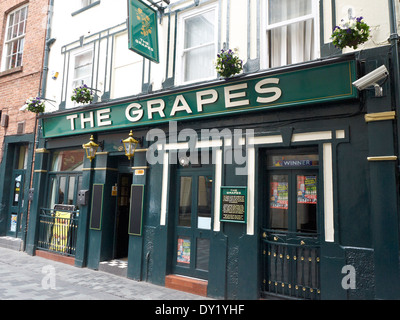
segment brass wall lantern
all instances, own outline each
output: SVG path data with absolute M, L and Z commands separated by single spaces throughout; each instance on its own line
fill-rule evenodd
M 94 138 L 92 134 L 90 140 L 88 143 L 82 145 L 83 148 L 85 149 L 87 158 L 91 161 L 95 158 L 97 150 L 100 145 L 94 142 Z
M 138 145 L 140 144 L 140 146 L 142 142 L 140 138 L 135 138 L 134 139 L 132 130 L 131 130 L 128 138 L 124 140 L 122 140 L 123 146 L 124 144 L 125 154 L 129 160 L 134 157 L 134 154 Z

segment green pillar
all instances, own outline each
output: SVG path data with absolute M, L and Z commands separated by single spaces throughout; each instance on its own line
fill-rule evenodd
M 33 199 L 30 205 L 29 221 L 26 242 L 26 252 L 31 255 L 34 255 L 35 253 L 39 230 L 40 210 L 41 205 L 43 202 L 46 195 L 45 192 L 47 177 L 48 160 L 50 154 L 48 150 L 42 148 L 40 149 L 36 149 L 35 156 L 33 179 L 33 183 L 32 185 L 34 190 Z
M 77 236 L 76 247 L 75 262 L 75 266 L 80 267 L 85 267 L 87 263 L 88 236 L 89 225 L 90 221 L 91 197 L 90 189 L 91 189 L 93 174 L 93 167 L 91 161 L 85 157 L 84 160 L 84 165 L 82 179 L 82 190 L 88 190 L 88 194 L 87 201 L 86 205 L 80 205 L 79 215 Z
M 375 295 L 376 299 L 396 299 L 400 298 L 399 242 L 398 200 L 397 177 L 397 166 L 398 164 L 394 139 L 395 129 L 393 119 L 383 117 L 377 121 L 372 121 L 368 122 L 367 127 L 369 148 L 368 153 L 368 157 L 370 181 L 370 205 L 372 240 L 372 247 L 374 251 L 375 289 Z M 391 93 L 388 85 L 383 85 L 384 97 L 375 97 L 372 90 L 362 92 L 367 96 L 366 103 L 368 114 L 385 113 L 389 113 L 392 111 L 391 100 Z M 366 74 L 384 63 L 388 66 L 387 61 L 372 61 L 367 66 Z
M 115 212 L 116 198 L 111 196 L 112 186 L 116 183 L 118 175 L 118 170 L 115 162 L 115 158 L 109 156 L 108 152 L 98 152 L 94 161 L 94 169 L 91 190 L 94 184 L 99 184 L 103 185 L 103 200 L 101 220 L 101 228 L 98 230 L 90 228 L 90 209 L 88 212 L 88 217 L 89 221 L 88 228 L 88 234 L 87 263 L 87 267 L 91 269 L 97 270 L 101 261 L 106 261 L 112 259 L 113 255 L 113 238 L 114 232 Z M 91 194 L 90 201 L 93 201 L 93 194 Z
M 141 281 L 142 279 L 143 272 L 142 268 L 146 268 L 144 270 L 148 270 L 147 265 L 150 259 L 145 259 L 142 264 L 142 259 L 144 255 L 151 254 L 146 252 L 143 255 L 144 229 L 144 224 L 146 208 L 146 203 L 144 203 L 143 211 L 142 230 L 142 236 L 133 235 L 129 235 L 128 267 L 127 274 L 128 277 L 135 280 Z M 146 178 L 148 170 L 146 158 L 146 152 L 137 152 L 134 157 L 133 175 L 132 184 L 137 184 L 144 185 L 144 199 L 146 199 L 146 192 L 149 192 L 146 188 Z M 146 277 L 146 273 L 144 276 Z

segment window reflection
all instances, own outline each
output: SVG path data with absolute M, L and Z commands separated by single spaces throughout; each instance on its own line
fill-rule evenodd
M 178 225 L 181 226 L 190 227 L 191 225 L 192 200 L 192 177 L 181 177 L 180 186 L 180 193 L 179 210 Z
M 83 166 L 84 154 L 84 149 L 78 149 L 76 150 L 66 150 L 54 152 L 53 157 L 52 167 L 51 171 L 82 171 Z

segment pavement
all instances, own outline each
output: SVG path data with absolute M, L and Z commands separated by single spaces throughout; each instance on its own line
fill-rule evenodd
M 0 247 L 0 300 L 133 300 L 174 301 L 212 300 L 207 298 L 155 285 L 145 282 L 140 282 L 106 272 L 77 267 L 35 256 L 31 256 L 21 251 Z

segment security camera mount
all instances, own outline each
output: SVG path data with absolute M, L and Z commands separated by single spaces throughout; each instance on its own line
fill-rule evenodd
M 357 80 L 353 82 L 353 85 L 360 91 L 368 88 L 373 87 L 375 91 L 375 96 L 378 97 L 382 97 L 383 95 L 383 91 L 382 87 L 377 83 L 380 81 L 384 79 L 386 80 L 389 74 L 388 70 L 386 69 L 385 65 L 383 65 L 369 73 Z

